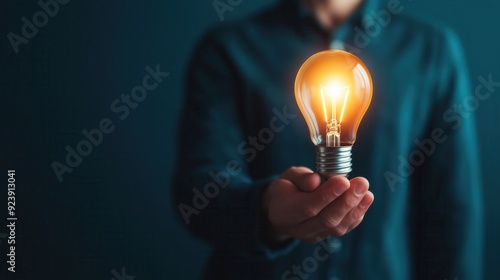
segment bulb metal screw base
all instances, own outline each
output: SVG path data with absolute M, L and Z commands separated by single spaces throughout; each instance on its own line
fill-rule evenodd
M 316 147 L 316 164 L 317 172 L 323 177 L 327 179 L 331 177 L 336 175 L 347 176 L 352 169 L 352 161 L 351 154 L 352 146 L 329 147 L 322 145 Z

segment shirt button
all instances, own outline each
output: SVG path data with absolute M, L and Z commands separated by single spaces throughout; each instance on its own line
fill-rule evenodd
M 330 249 L 334 252 L 338 252 L 341 251 L 342 247 L 342 241 L 338 238 L 334 238 L 330 240 L 329 245 Z

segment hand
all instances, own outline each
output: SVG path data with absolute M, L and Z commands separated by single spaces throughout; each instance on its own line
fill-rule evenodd
M 352 230 L 360 224 L 366 212 L 374 200 L 374 196 L 368 189 L 370 184 L 364 177 L 359 177 L 349 180 L 342 176 L 335 176 L 321 184 L 321 177 L 306 167 L 290 167 L 268 186 L 263 195 L 262 208 L 270 224 L 272 233 L 277 241 L 281 241 L 291 237 L 312 243 L 331 236 L 341 236 Z

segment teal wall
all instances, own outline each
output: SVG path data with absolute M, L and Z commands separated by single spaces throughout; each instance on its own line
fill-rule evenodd
M 201 275 L 210 249 L 208 245 L 190 236 L 180 225 L 174 215 L 169 183 L 172 172 L 175 129 L 179 112 L 182 79 L 188 57 L 201 34 L 220 20 L 210 0 L 196 1 L 69 1 L 27 44 L 19 45 L 19 53 L 15 54 L 7 38 L 9 32 L 20 33 L 23 16 L 30 17 L 40 9 L 35 1 L 6 0 L 0 8 L 0 75 L 2 147 L 1 170 L 17 168 L 19 211 L 24 220 L 17 233 L 21 241 L 18 264 L 20 270 L 18 279 L 112 279 L 111 270 L 126 267 L 126 271 L 138 279 L 198 279 Z M 415 13 L 443 22 L 457 31 L 464 45 L 473 86 L 477 76 L 492 74 L 494 80 L 500 80 L 500 17 L 496 14 L 500 9 L 500 2 L 493 0 L 446 0 L 440 1 L 415 0 L 403 2 L 404 12 Z M 486 102 L 482 102 L 476 114 L 481 145 L 485 193 L 486 233 L 486 264 L 487 279 L 496 279 L 500 273 L 498 262 L 500 227 L 500 213 L 496 199 L 500 194 L 495 173 L 500 165 L 498 144 L 500 140 L 500 99 L 497 93 Z M 71 174 L 65 174 L 63 183 L 59 183 L 50 165 L 54 161 L 64 161 L 66 145 L 75 146 L 82 138 L 81 130 L 95 128 L 103 117 L 114 117 L 116 129 L 104 138 Z M 145 73 L 144 66 L 158 64 L 170 74 L 125 120 L 118 120 L 109 107 L 113 100 L 140 83 Z M 236 20 L 274 2 L 261 0 L 244 1 L 231 12 L 224 13 L 225 21 Z M 2 264 L 5 249 L 3 241 L 0 245 Z M 3 190 L 0 200 L 5 202 Z

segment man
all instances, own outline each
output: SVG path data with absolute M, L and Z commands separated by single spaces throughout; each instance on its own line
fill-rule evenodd
M 178 208 L 182 220 L 193 233 L 214 245 L 214 250 L 206 272 L 206 279 L 481 279 L 481 187 L 473 118 L 459 109 L 470 91 L 464 59 L 458 40 L 448 29 L 401 14 L 404 4 L 394 0 L 385 3 L 369 0 L 283 0 L 278 5 L 249 19 L 215 28 L 203 39 L 196 50 L 189 68 L 186 87 L 185 106 L 182 117 L 178 166 L 174 185 Z M 353 148 L 353 171 L 349 179 L 337 176 L 323 182 L 313 171 L 315 151 L 306 126 L 295 103 L 293 90 L 294 78 L 301 64 L 312 54 L 329 48 L 344 49 L 360 57 L 370 70 L 374 81 L 374 91 L 372 103 L 358 131 L 358 139 Z

